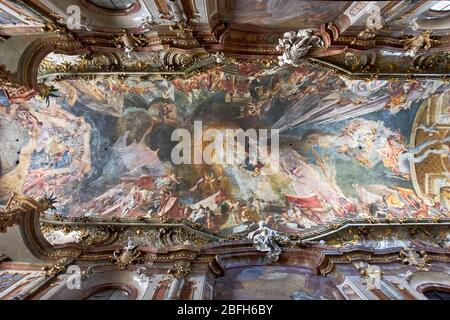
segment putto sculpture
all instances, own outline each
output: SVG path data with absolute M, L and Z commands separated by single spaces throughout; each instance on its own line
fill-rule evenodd
M 279 257 L 282 252 L 282 250 L 275 240 L 276 236 L 284 240 L 288 239 L 285 237 L 280 235 L 278 232 L 267 227 L 264 221 L 259 221 L 258 225 L 258 229 L 248 234 L 248 239 L 252 239 L 254 247 L 259 251 L 265 252 L 267 257 L 269 261 L 273 263 L 277 261 Z
M 279 39 L 279 43 L 276 48 L 276 49 L 280 51 L 284 51 L 282 55 L 278 57 L 279 63 L 280 66 L 289 65 L 298 66 L 301 58 L 307 54 L 312 47 L 319 48 L 324 47 L 325 43 L 320 36 L 314 34 L 314 29 L 302 29 L 297 32 L 293 31 L 289 32 L 285 32 L 282 39 Z
M 373 265 L 366 263 L 362 262 L 358 262 L 353 264 L 353 265 L 359 272 L 363 281 L 361 283 L 365 284 L 368 290 L 379 289 L 381 285 L 381 279 L 384 273 L 379 266 Z

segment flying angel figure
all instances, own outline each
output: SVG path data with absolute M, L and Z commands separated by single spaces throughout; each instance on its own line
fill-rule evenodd
M 198 190 L 199 188 L 202 189 L 205 187 L 207 187 L 211 190 L 215 189 L 214 188 L 214 184 L 217 182 L 222 180 L 222 176 L 216 177 L 215 177 L 214 173 L 212 173 L 209 175 L 208 175 L 205 173 L 203 177 L 198 180 L 195 184 L 189 191 L 193 192 L 194 191 Z

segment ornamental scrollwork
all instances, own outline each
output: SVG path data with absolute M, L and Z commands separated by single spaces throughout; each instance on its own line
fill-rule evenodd
M 147 41 L 144 35 L 140 34 L 134 34 L 129 31 L 130 30 L 123 29 L 120 33 L 113 38 L 114 45 L 118 48 L 123 48 L 128 57 L 131 58 L 130 53 L 134 51 L 135 51 L 135 49 L 144 47 L 147 45 Z
M 278 57 L 279 63 L 280 66 L 287 65 L 299 66 L 302 57 L 308 54 L 309 50 L 313 48 L 321 48 L 325 47 L 325 43 L 322 38 L 318 35 L 316 35 L 312 29 L 302 29 L 297 32 L 293 31 L 284 33 L 283 38 L 279 39 L 279 43 L 276 48 L 279 51 L 283 51 L 282 55 Z
M 6 69 L 5 65 L 0 65 L 0 88 L 6 91 L 9 99 L 13 102 L 22 100 L 26 98 L 35 94 L 35 91 L 24 86 L 16 81 L 12 73 Z
M 403 43 L 405 54 L 409 56 L 414 57 L 418 52 L 421 49 L 427 50 L 430 49 L 433 43 L 439 43 L 439 41 L 432 38 L 431 31 L 425 31 L 420 34 L 414 35 L 408 35 L 404 37 L 405 38 L 399 41 Z
M 189 265 L 189 263 L 183 262 L 177 262 L 169 269 L 167 273 L 173 278 L 175 279 L 188 278 L 191 272 Z
M 414 250 L 409 248 L 405 248 L 399 252 L 399 257 L 397 260 L 406 265 L 414 266 L 417 270 L 423 271 L 427 271 L 431 268 L 431 264 L 428 263 L 430 260 L 426 252 L 422 250 L 417 252 Z
M 125 245 L 123 249 L 116 249 L 113 253 L 113 262 L 115 263 L 119 270 L 123 270 L 128 268 L 130 264 L 138 262 L 143 258 L 142 253 L 142 252 L 138 250 L 136 245 L 135 245 L 130 239 L 126 245 Z
M 68 258 L 61 258 L 56 261 L 56 263 L 50 266 L 45 266 L 41 269 L 46 272 L 45 273 L 46 276 L 55 276 L 65 271 L 67 267 L 70 262 Z
M 52 195 L 48 196 L 46 195 L 39 197 L 35 199 L 31 197 L 20 195 L 16 193 L 13 193 L 4 208 L 0 209 L 0 232 L 6 232 L 7 227 L 13 225 L 21 215 L 26 214 L 30 214 L 34 210 L 40 213 L 42 213 L 50 209 L 54 209 L 54 205 L 56 202 L 56 197 Z

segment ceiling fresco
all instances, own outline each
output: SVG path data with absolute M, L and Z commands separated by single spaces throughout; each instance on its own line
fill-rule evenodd
M 448 185 L 448 176 L 442 176 L 431 193 L 416 195 L 413 184 L 418 182 L 408 162 L 418 165 L 430 156 L 437 161 L 448 161 L 450 140 L 447 129 L 439 130 L 431 123 L 415 123 L 416 113 L 426 107 L 432 113 L 441 112 L 439 126 L 449 127 L 448 110 L 439 106 L 437 97 L 448 99 L 449 85 L 439 80 L 410 81 L 348 80 L 304 62 L 297 68 L 265 69 L 253 64 L 219 66 L 187 79 L 141 81 L 116 77 L 86 80 L 67 80 L 52 82 L 55 91 L 48 101 L 36 98 L 28 102 L 0 108 L 0 130 L 7 147 L 1 150 L 0 196 L 4 203 L 13 191 L 29 195 L 56 194 L 58 198 L 56 213 L 68 217 L 86 216 L 104 218 L 116 217 L 185 218 L 222 234 L 245 233 L 261 219 L 282 232 L 296 232 L 326 224 L 345 218 L 377 217 L 386 218 L 448 216 L 448 201 L 439 191 Z M 171 141 L 171 134 L 177 127 L 192 131 L 194 121 L 202 121 L 203 129 L 280 129 L 279 167 L 274 173 L 268 157 L 238 165 L 220 164 L 173 164 L 170 154 L 178 141 Z M 428 134 L 431 139 L 411 141 L 413 127 Z
M 333 21 L 341 15 L 350 4 L 348 1 L 303 1 L 291 0 L 287 1 L 279 0 L 255 0 L 247 1 L 227 0 L 219 2 L 222 18 L 236 24 L 245 24 L 262 27 L 287 28 L 308 27 L 321 25 L 325 21 Z
M 449 297 L 450 273 L 450 1 L 154 0 L 0 0 L 0 217 L 0 300 L 422 300 Z M 272 304 L 222 305 L 231 314 L 276 314 Z M 183 301 L 181 310 L 163 310 L 187 316 L 213 315 L 211 307 L 191 307 Z

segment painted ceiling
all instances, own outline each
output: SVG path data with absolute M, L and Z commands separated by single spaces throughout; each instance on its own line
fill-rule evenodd
M 1 166 L 0 199 L 4 204 L 12 191 L 29 195 L 56 194 L 58 199 L 55 212 L 65 217 L 134 218 L 145 216 L 156 220 L 168 218 L 185 218 L 222 234 L 247 232 L 250 225 L 262 220 L 283 232 L 298 232 L 347 218 L 381 217 L 387 218 L 448 216 L 448 199 L 442 197 L 441 188 L 448 188 L 450 111 L 449 107 L 450 86 L 440 80 L 407 81 L 363 80 L 349 80 L 305 62 L 299 67 L 268 69 L 252 64 L 218 66 L 187 79 L 137 81 L 115 77 L 87 80 L 67 80 L 48 82 L 57 90 L 47 102 L 36 97 L 27 102 L 0 107 L 0 134 L 4 146 L 0 151 Z M 177 142 L 171 140 L 171 134 L 177 127 L 192 131 L 194 121 L 202 121 L 203 128 L 280 129 L 280 166 L 276 172 L 270 172 L 270 162 L 262 159 L 257 165 L 219 165 L 175 165 L 171 160 L 171 152 Z M 209 210 L 200 210 L 200 204 Z
M 0 204 L 6 204 L 12 192 L 29 195 L 56 194 L 58 201 L 54 213 L 70 219 L 88 216 L 102 220 L 148 218 L 157 221 L 173 218 L 187 219 L 223 235 L 249 232 L 262 220 L 275 230 L 297 233 L 353 218 L 415 219 L 449 217 L 449 96 L 448 11 L 433 11 L 434 2 L 414 1 L 389 1 L 376 3 L 361 1 L 281 1 L 277 0 L 221 1 L 134 1 L 129 11 L 112 14 L 87 1 L 50 0 L 31 4 L 5 1 L 0 4 L 0 38 L 4 60 L 0 75 L 21 84 L 0 96 L 0 134 L 4 147 L 0 151 Z M 273 170 L 270 157 L 237 165 L 174 164 L 171 154 L 177 142 L 170 139 L 174 130 L 183 128 L 193 133 L 195 121 L 202 121 L 203 129 L 277 129 L 280 133 L 280 166 Z M 327 48 L 312 48 L 299 67 L 274 67 L 281 52 L 275 47 L 283 32 L 312 27 L 327 43 Z M 67 29 L 67 5 L 78 5 L 82 12 L 81 29 Z M 373 12 L 379 12 L 382 25 L 373 30 L 370 25 Z M 33 93 L 42 95 L 41 88 L 54 88 L 44 99 L 37 97 L 24 103 Z M 59 48 L 40 52 L 46 39 L 52 39 Z M 39 65 L 40 58 L 49 54 Z
M 0 276 L 15 283 L 0 293 L 0 299 L 57 299 L 106 298 L 105 292 L 89 296 L 84 289 L 122 283 L 126 298 L 191 299 L 423 299 L 423 274 L 447 282 L 450 239 L 450 1 L 170 0 L 0 0 L 0 221 Z M 228 141 L 244 155 L 239 163 L 221 162 L 217 146 L 228 148 Z M 63 288 L 72 266 L 80 266 L 83 291 Z M 227 132 L 231 130 L 258 130 L 255 136 L 244 142 Z M 255 161 L 251 143 L 268 144 Z M 379 290 L 370 289 L 374 279 L 381 280 Z M 211 165 L 205 158 L 214 149 Z M 179 165 L 180 158 L 195 162 Z M 212 129 L 217 136 L 207 142 Z M 198 150 L 203 163 L 195 160 Z M 17 278 L 16 267 L 25 278 Z M 264 137 L 266 130 L 276 134 Z
M 294 1 L 272 0 L 260 1 L 256 0 L 246 1 L 228 0 L 219 2 L 219 10 L 224 21 L 230 20 L 236 24 L 246 24 L 255 27 L 292 28 L 318 27 L 325 21 L 332 21 L 339 17 L 351 3 L 350 1 Z

